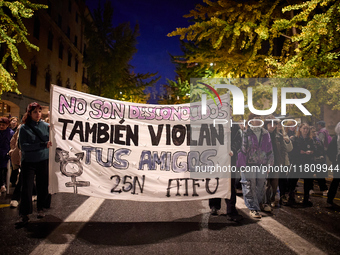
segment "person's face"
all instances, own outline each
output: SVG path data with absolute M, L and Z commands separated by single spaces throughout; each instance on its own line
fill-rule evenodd
M 305 138 L 307 136 L 309 131 L 309 127 L 307 126 L 303 126 L 301 129 L 301 133 Z
M 282 127 L 281 122 L 278 122 L 276 126 L 277 130 L 282 130 Z
M 317 124 L 317 129 L 320 130 L 322 128 L 320 124 Z
M 267 130 L 271 133 L 274 131 L 277 125 L 276 123 L 268 123 L 267 126 Z
M 315 137 L 317 136 L 317 131 L 315 129 L 311 129 L 312 136 Z
M 253 126 L 258 127 L 260 127 L 262 123 L 260 120 L 262 118 L 258 117 L 255 117 L 253 118 L 254 120 L 250 122 Z
M 33 110 L 30 114 L 31 117 L 33 121 L 38 122 L 41 118 L 41 114 L 42 116 L 41 111 L 41 109 L 37 109 L 37 108 Z
M 11 129 L 15 129 L 13 128 L 17 127 L 18 124 L 17 119 L 16 120 L 15 118 L 11 120 L 10 125 Z
M 9 124 L 4 123 L 0 123 L 0 130 L 2 131 L 7 129 L 8 125 Z
M 289 130 L 294 131 L 295 131 L 296 127 L 295 126 L 293 127 L 289 127 Z

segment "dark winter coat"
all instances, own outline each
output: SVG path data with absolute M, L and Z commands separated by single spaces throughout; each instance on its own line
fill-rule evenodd
M 9 157 L 8 153 L 10 149 L 10 141 L 14 133 L 9 127 L 6 130 L 0 131 L 0 166 L 1 168 L 5 168 L 7 167 L 7 163 L 10 157 Z
M 290 156 L 291 163 L 297 165 L 310 164 L 313 162 L 315 150 L 314 140 L 308 137 L 307 138 L 299 137 L 294 137 L 293 141 L 293 149 L 291 153 L 291 158 Z M 308 154 L 310 155 L 305 154 L 301 154 L 301 150 L 306 151 L 311 150 L 309 151 L 313 151 L 313 154 Z
M 338 151 L 337 140 L 337 136 L 334 136 L 328 147 L 327 154 L 327 155 L 332 163 L 333 175 L 333 177 L 338 178 L 340 178 L 340 156 L 338 156 L 339 152 Z M 339 169 L 337 170 L 333 171 L 335 170 L 333 169 Z

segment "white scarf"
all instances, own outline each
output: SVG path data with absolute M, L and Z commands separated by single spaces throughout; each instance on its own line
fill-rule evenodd
M 250 128 L 256 136 L 259 143 L 260 139 L 261 131 L 261 127 L 250 127 Z

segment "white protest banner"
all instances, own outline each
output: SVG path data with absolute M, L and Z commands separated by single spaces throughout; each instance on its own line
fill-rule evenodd
M 212 125 L 212 118 L 229 121 L 230 112 L 229 97 L 223 97 L 223 105 L 208 101 L 208 107 L 211 118 L 200 114 L 200 104 L 160 105 L 139 104 L 108 99 L 52 85 L 51 92 L 50 119 L 50 137 L 53 145 L 50 150 L 50 193 L 66 192 L 110 199 L 115 199 L 145 201 L 176 201 L 213 198 L 217 197 L 226 198 L 230 197 L 230 180 L 227 173 L 218 174 L 217 167 L 230 166 L 230 125 L 222 124 Z M 197 173 L 197 168 L 202 172 Z

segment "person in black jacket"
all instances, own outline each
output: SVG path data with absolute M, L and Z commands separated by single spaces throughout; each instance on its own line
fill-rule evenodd
M 314 158 L 312 163 L 315 165 L 321 165 L 326 164 L 326 153 L 324 147 L 324 145 L 317 135 L 317 132 L 315 127 L 312 126 L 310 127 L 313 138 L 313 140 L 315 145 L 315 149 Z M 320 191 L 322 191 L 324 196 L 326 196 L 328 191 L 328 188 L 326 182 L 327 172 L 316 172 L 316 179 L 320 188 Z
M 329 158 L 332 163 L 333 173 L 333 179 L 330 186 L 327 196 L 327 203 L 333 205 L 333 200 L 337 192 L 338 186 L 339 186 L 340 176 L 340 122 L 336 125 L 335 130 L 336 136 L 334 137 L 328 147 L 327 154 Z
M 298 170 L 301 166 L 305 170 L 306 165 L 310 165 L 313 161 L 314 154 L 315 150 L 315 147 L 309 125 L 306 123 L 302 123 L 295 137 L 292 139 L 293 143 L 293 149 L 291 153 L 291 164 L 295 165 Z M 303 173 L 304 175 L 304 194 L 303 205 L 309 207 L 314 205 L 309 199 L 309 192 L 313 187 L 313 175 L 309 172 L 311 171 L 307 171 Z M 290 176 L 289 181 L 289 204 L 293 204 L 295 201 L 295 189 L 298 179 L 294 176 Z
M 273 149 L 274 159 L 274 166 L 284 166 L 286 158 L 287 152 L 292 150 L 292 143 L 288 136 L 284 136 L 278 131 L 278 127 L 277 122 L 268 121 L 275 119 L 275 116 L 269 115 L 266 120 L 264 124 L 264 128 L 269 131 L 271 139 Z M 277 192 L 277 188 L 279 185 L 280 196 L 280 200 L 282 204 L 282 201 L 285 197 L 285 192 L 286 194 L 288 184 L 287 180 L 287 176 L 285 172 L 275 172 L 273 171 L 268 173 L 267 183 L 266 188 L 265 202 L 267 205 L 267 209 L 270 206 L 275 208 L 276 204 L 275 197 Z
M 4 117 L 1 117 L 0 120 L 0 196 L 2 192 L 6 192 L 6 185 L 7 167 L 8 161 L 10 158 L 8 154 L 8 153 L 10 149 L 10 141 L 14 133 L 9 127 L 9 122 L 8 118 Z
M 231 156 L 231 164 L 232 166 L 236 166 L 237 156 L 239 150 L 240 150 L 242 142 L 242 131 L 238 125 L 237 124 L 232 126 L 231 131 L 231 151 L 228 156 Z M 236 207 L 236 183 L 235 185 L 236 180 L 235 176 L 232 176 L 236 173 L 232 173 L 231 184 L 231 195 L 230 199 L 225 199 L 227 207 L 227 214 L 228 220 L 233 220 L 237 221 L 243 218 L 242 216 L 238 214 Z M 211 214 L 214 215 L 218 215 L 217 211 L 220 210 L 221 206 L 221 198 L 212 198 L 214 199 L 209 199 L 209 206 L 211 210 Z

